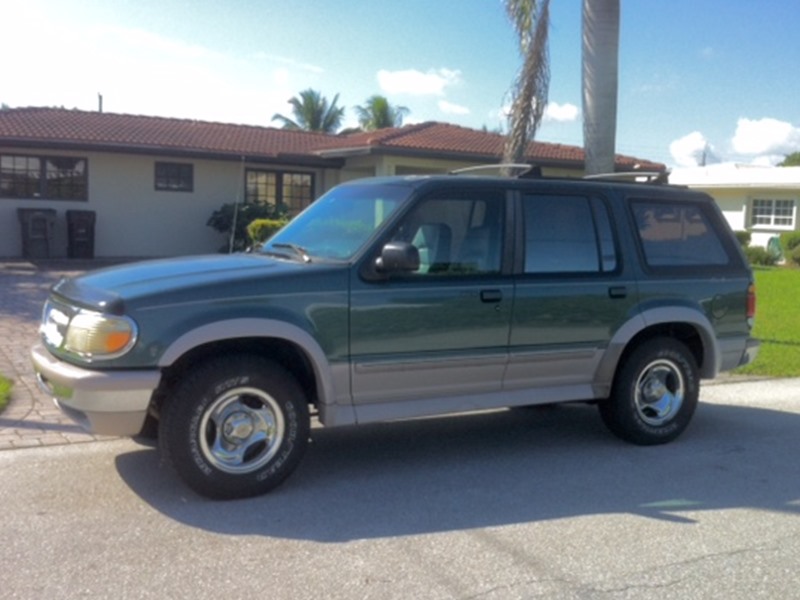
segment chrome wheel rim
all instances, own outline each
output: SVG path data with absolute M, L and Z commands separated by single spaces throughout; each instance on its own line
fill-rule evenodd
M 248 387 L 234 388 L 216 399 L 204 413 L 199 429 L 200 447 L 204 457 L 214 467 L 225 472 L 235 474 L 244 474 L 258 470 L 275 456 L 284 438 L 285 426 L 283 415 L 276 400 L 262 390 Z
M 679 411 L 683 403 L 685 395 L 685 381 L 681 370 L 674 362 L 664 359 L 660 359 L 649 364 L 642 372 L 636 383 L 635 400 L 636 409 L 641 419 L 647 424 L 653 426 L 661 426 L 672 420 Z

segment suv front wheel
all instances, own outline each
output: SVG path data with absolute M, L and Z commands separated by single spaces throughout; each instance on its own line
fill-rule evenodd
M 629 354 L 616 376 L 611 395 L 608 399 L 599 403 L 601 417 L 610 431 L 622 439 L 640 445 L 652 445 L 665 443 L 674 440 L 686 429 L 696 409 L 699 392 L 696 363 L 693 355 L 685 345 L 671 338 L 656 338 L 643 343 Z
M 273 361 L 250 355 L 233 355 L 207 361 L 196 366 L 177 387 L 162 410 L 158 440 L 164 457 L 191 488 L 202 495 L 214 498 L 240 498 L 262 494 L 277 486 L 295 469 L 307 446 L 309 434 L 309 413 L 306 396 L 293 376 Z

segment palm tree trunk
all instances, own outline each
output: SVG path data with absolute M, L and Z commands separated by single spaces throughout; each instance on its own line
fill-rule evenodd
M 583 108 L 585 171 L 586 175 L 614 172 L 615 146 L 617 111 L 619 30 L 620 16 L 620 0 L 583 0 L 583 44 L 582 48 Z
M 534 137 L 543 115 L 547 103 L 550 73 L 549 68 L 548 42 L 549 22 L 549 0 L 544 0 L 540 3 L 508 0 L 507 10 L 520 37 L 520 48 L 523 54 L 523 65 L 515 83 L 509 123 L 509 129 L 504 146 L 503 163 L 523 163 L 528 144 Z

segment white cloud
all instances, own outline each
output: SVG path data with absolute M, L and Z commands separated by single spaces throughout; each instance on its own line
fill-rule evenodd
M 253 59 L 274 62 L 316 74 L 320 74 L 324 72 L 323 68 L 315 64 L 300 62 L 288 57 L 278 56 L 280 55 L 269 54 L 259 50 L 252 55 Z
M 445 101 L 446 100 L 441 100 L 438 102 L 438 106 L 441 111 L 446 114 L 461 115 L 465 115 L 470 114 L 469 108 Z
M 457 70 L 442 69 L 430 70 L 425 73 L 414 69 L 395 71 L 379 70 L 377 75 L 379 86 L 384 93 L 391 94 L 432 95 L 443 96 L 446 88 L 461 81 L 461 72 Z
M 700 58 L 707 61 L 713 59 L 717 53 L 713 47 L 708 46 L 701 49 L 699 53 Z
M 740 118 L 737 124 L 736 132 L 732 140 L 732 147 L 736 153 L 748 155 L 785 155 L 800 150 L 800 128 L 794 126 L 790 123 L 770 118 L 755 120 Z
M 670 153 L 677 166 L 684 167 L 691 167 L 720 161 L 713 147 L 701 132 L 695 131 L 672 142 L 669 147 Z
M 560 104 L 554 102 L 550 102 L 546 106 L 543 119 L 550 122 L 573 122 L 579 119 L 579 111 L 578 107 L 570 103 Z

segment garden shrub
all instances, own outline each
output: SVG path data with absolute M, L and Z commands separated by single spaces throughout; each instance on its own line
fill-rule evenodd
M 795 265 L 800 266 L 800 245 L 793 248 L 789 254 L 789 257 Z
M 784 232 L 780 236 L 780 246 L 783 252 L 783 256 L 789 261 L 796 265 L 800 265 L 800 231 Z
M 780 235 L 780 240 L 781 246 L 785 254 L 791 254 L 792 250 L 800 245 L 800 231 L 794 231 L 790 232 L 785 232 Z
M 248 237 L 252 245 L 261 244 L 270 238 L 289 221 L 284 218 L 279 219 L 256 219 L 249 223 L 247 227 L 247 231 Z
M 758 246 L 750 246 L 743 248 L 748 261 L 751 265 L 766 266 L 772 266 L 776 264 L 776 257 L 765 248 Z
M 227 240 L 224 246 L 220 248 L 220 252 L 228 252 L 230 248 L 230 235 L 234 220 L 236 214 L 236 226 L 233 243 L 233 251 L 245 251 L 250 244 L 247 229 L 248 224 L 256 219 L 284 219 L 286 215 L 286 209 L 281 206 L 275 206 L 268 204 L 260 204 L 238 203 L 238 211 L 235 203 L 224 204 L 209 217 L 207 225 L 221 233 L 226 234 Z
M 751 236 L 752 238 L 751 232 L 747 231 L 734 231 L 735 235 L 741 246 L 744 248 L 748 247 L 751 241 Z

